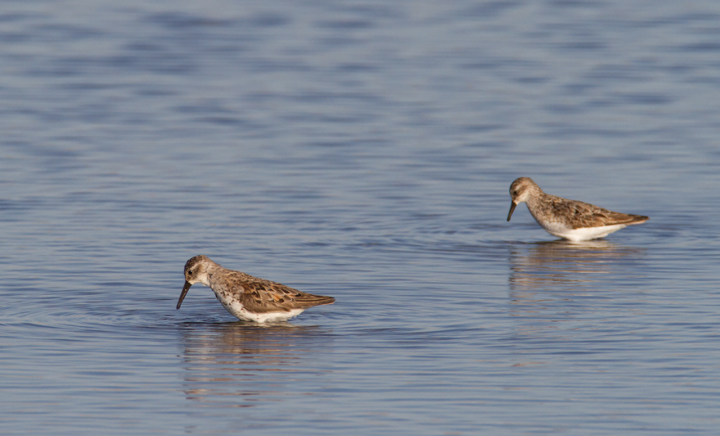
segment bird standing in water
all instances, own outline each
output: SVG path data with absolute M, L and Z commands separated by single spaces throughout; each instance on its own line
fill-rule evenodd
M 298 315 L 306 309 L 314 306 L 331 304 L 336 300 L 332 297 L 320 296 L 302 292 L 278 283 L 262 279 L 237 271 L 227 269 L 209 259 L 206 255 L 199 255 L 188 260 L 184 269 L 185 283 L 178 301 L 176 308 L 180 309 L 181 305 L 191 286 L 197 282 L 211 288 L 222 305 L 233 315 L 239 319 L 261 323 L 286 320 Z
M 643 223 L 649 219 L 647 216 L 634 215 L 610 211 L 584 202 L 567 199 L 544 193 L 540 187 L 531 179 L 527 177 L 520 177 L 515 180 L 510 187 L 511 205 L 507 220 L 509 222 L 517 204 L 526 202 L 528 209 L 539 225 L 552 235 L 572 241 L 582 241 L 600 238 L 630 225 Z

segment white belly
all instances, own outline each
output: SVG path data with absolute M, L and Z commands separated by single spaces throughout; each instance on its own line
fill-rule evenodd
M 288 320 L 300 314 L 305 309 L 294 309 L 286 312 L 284 311 L 261 313 L 254 313 L 250 312 L 238 301 L 225 301 L 219 298 L 218 298 L 224 307 L 234 316 L 241 320 L 252 321 L 259 323 Z
M 604 237 L 627 226 L 626 224 L 613 225 L 609 226 L 594 227 L 573 229 L 567 226 L 556 223 L 545 223 L 540 225 L 549 233 L 555 236 L 576 242 L 600 238 Z

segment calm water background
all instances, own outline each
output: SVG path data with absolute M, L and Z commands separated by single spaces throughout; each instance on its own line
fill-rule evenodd
M 4 434 L 491 434 L 716 434 L 720 421 L 719 223 L 720 121 L 720 4 L 716 1 L 515 1 L 497 2 L 275 1 L 4 1 L 0 5 L 0 398 L 0 431 Z M 203 286 L 193 287 L 180 312 L 175 310 L 186 259 L 204 253 L 221 264 L 314 293 L 337 297 L 335 305 L 314 308 L 285 325 L 262 327 L 235 321 Z M 578 245 L 558 242 L 536 225 L 523 205 L 508 224 L 509 184 L 518 176 L 531 176 L 548 192 L 650 217 L 650 222 L 613 234 L 604 241 Z

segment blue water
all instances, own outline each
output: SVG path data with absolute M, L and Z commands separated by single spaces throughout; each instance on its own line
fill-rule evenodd
M 719 235 L 720 165 L 720 2 L 702 1 L 312 2 L 38 0 L 0 2 L 0 397 L 0 434 L 326 434 L 499 435 L 716 434 L 720 421 Z M 175 310 L 186 259 L 201 253 L 228 267 L 338 300 L 334 305 L 312 308 L 287 324 L 266 327 L 235 321 L 204 286 L 193 286 L 180 311 Z M 509 184 L 518 176 L 531 176 L 546 192 L 652 218 L 594 243 L 567 244 L 542 231 L 521 204 L 508 224 Z

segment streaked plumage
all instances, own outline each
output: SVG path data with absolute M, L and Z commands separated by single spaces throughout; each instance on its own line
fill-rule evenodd
M 511 205 L 507 220 L 509 222 L 516 206 L 522 202 L 526 202 L 528 209 L 539 225 L 552 235 L 573 241 L 580 241 L 601 238 L 630 225 L 642 223 L 650 219 L 646 216 L 634 215 L 615 212 L 590 204 L 579 201 L 571 200 L 544 193 L 534 181 L 527 177 L 520 177 L 513 182 L 510 188 Z
M 261 322 L 286 320 L 298 315 L 307 308 L 319 305 L 332 304 L 336 299 L 330 297 L 308 294 L 278 283 L 262 279 L 237 271 L 227 269 L 214 262 L 204 255 L 200 255 L 187 260 L 184 271 L 186 281 L 176 307 L 180 309 L 182 302 L 192 284 L 201 283 L 213 290 L 217 298 L 230 313 L 242 320 Z

